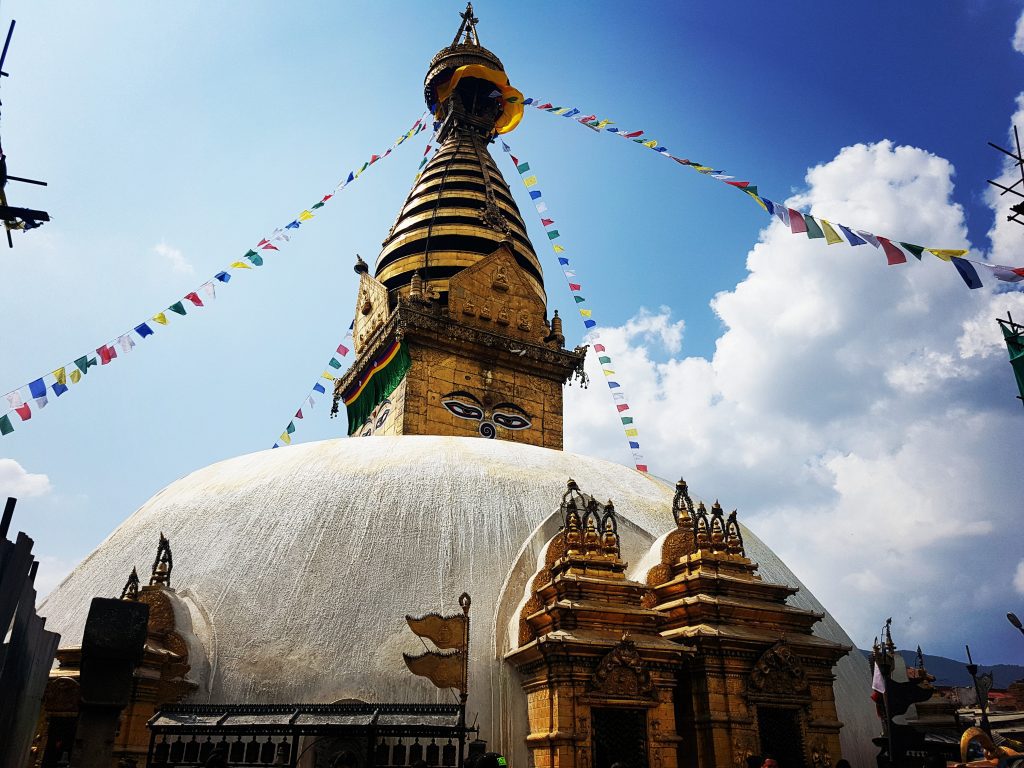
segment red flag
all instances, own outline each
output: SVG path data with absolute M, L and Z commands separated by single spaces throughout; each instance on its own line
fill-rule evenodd
M 584 123 L 596 120 L 596 115 L 590 115 L 588 116 L 579 118 L 575 118 L 580 122 Z
M 269 242 L 269 241 L 265 239 L 261 239 L 261 241 L 259 242 L 257 247 L 261 247 Z
M 602 352 L 606 351 L 606 348 L 601 344 L 596 344 L 595 343 L 594 348 L 596 352 Z
M 629 408 L 628 404 L 619 404 L 616 406 L 618 411 L 621 412 L 628 410 Z
M 31 411 L 28 403 L 23 403 L 22 405 L 14 409 L 15 411 L 20 417 L 22 421 L 28 421 L 31 417 Z
M 748 181 L 726 181 L 727 184 L 741 188 L 744 188 L 750 185 Z
M 550 103 L 546 103 L 541 105 L 537 105 L 538 110 L 539 109 L 547 109 L 552 107 L 553 105 Z
M 882 245 L 887 257 L 887 261 L 889 265 L 894 265 L 907 262 L 906 257 L 900 249 L 893 245 L 891 241 L 884 237 L 876 236 L 878 240 Z
M 647 473 L 648 471 L 647 465 L 643 464 L 636 464 L 636 469 L 641 472 Z
M 349 351 L 349 349 L 342 344 L 340 344 L 337 349 L 337 353 L 341 354 L 343 356 L 347 355 Z
M 271 243 L 267 243 L 260 248 L 263 250 L 279 250 L 276 246 Z
M 302 413 L 301 408 L 295 413 L 295 418 L 300 419 L 304 418 L 303 417 Z
M 101 365 L 105 365 L 111 362 L 115 358 L 117 357 L 115 349 L 106 345 L 104 345 L 96 350 L 101 360 Z
M 573 291 L 580 291 L 581 289 L 581 285 L 579 284 L 573 283 L 569 283 L 570 290 Z
M 803 233 L 807 233 L 807 225 L 800 213 L 792 209 L 788 209 L 790 217 L 791 231 L 794 234 Z
M 428 144 L 424 152 L 424 157 L 430 151 L 432 147 Z
M 185 298 L 192 302 L 195 306 L 200 307 L 204 306 L 203 303 L 196 292 L 192 292 L 185 295 L 184 299 Z
M 329 195 L 325 195 L 322 199 L 321 202 L 325 202 L 332 198 L 334 196 L 331 194 L 327 194 Z
M 690 161 L 686 159 L 683 159 L 676 157 L 671 158 L 682 165 L 692 165 L 691 161 Z
M 381 158 L 377 154 L 373 154 L 370 159 L 369 163 L 372 164 Z
M 517 167 L 520 165 L 520 162 L 516 156 L 510 153 L 510 156 L 514 163 Z
M 641 131 L 636 131 L 628 133 L 620 134 L 624 137 L 629 138 L 635 138 L 643 135 L 644 131 L 640 130 Z
M 554 224 L 553 220 L 545 218 L 542 218 L 541 221 L 542 221 L 542 225 L 546 227 L 551 225 Z

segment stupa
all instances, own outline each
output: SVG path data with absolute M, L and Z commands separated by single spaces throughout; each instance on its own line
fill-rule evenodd
M 360 259 L 354 327 L 356 360 L 334 390 L 336 409 L 348 419 L 347 437 L 242 455 L 198 470 L 170 484 L 131 515 L 48 596 L 39 609 L 63 641 L 41 719 L 36 765 L 56 765 L 54 738 L 74 726 L 77 647 L 92 596 L 122 596 L 150 604 L 150 639 L 140 673 L 140 696 L 124 714 L 116 754 L 145 764 L 150 748 L 147 718 L 166 704 L 303 705 L 339 702 L 451 702 L 452 695 L 406 669 L 401 654 L 423 652 L 405 614 L 450 613 L 462 592 L 472 594 L 467 721 L 514 766 L 675 766 L 742 766 L 746 757 L 788 744 L 786 765 L 828 768 L 841 756 L 867 766 L 877 725 L 866 665 L 848 654 L 852 641 L 782 561 L 732 514 L 691 499 L 689 489 L 615 463 L 563 451 L 562 392 L 571 379 L 582 380 L 586 348 L 566 349 L 560 318 L 549 310 L 542 270 L 517 205 L 488 149 L 496 134 L 515 128 L 523 107 L 497 56 L 481 46 L 471 5 L 455 39 L 429 63 L 424 95 L 438 122 L 440 147 L 420 175 L 386 238 L 373 271 Z M 357 765 L 411 764 L 414 748 L 381 738 L 368 755 L 350 747 Z M 283 748 L 285 764 L 329 766 L 338 756 L 303 743 L 301 755 Z M 157 543 L 168 553 L 146 587 L 124 578 L 150 561 Z

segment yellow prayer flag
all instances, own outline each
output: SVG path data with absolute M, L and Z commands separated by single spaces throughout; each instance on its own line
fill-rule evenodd
M 287 445 L 291 443 L 291 437 L 287 432 L 283 432 L 280 436 L 280 440 Z
M 579 311 L 581 316 L 590 318 L 592 314 L 592 311 L 588 309 L 580 309 Z
M 638 436 L 638 430 L 636 429 L 629 429 L 625 430 L 625 435 L 630 437 L 634 437 Z
M 557 116 L 563 115 L 569 111 L 571 109 L 568 107 L 563 107 L 553 112 L 554 115 L 559 115 Z
M 603 129 L 608 125 L 613 124 L 612 120 L 602 119 L 595 127 L 598 129 Z
M 335 376 L 333 375 L 328 371 L 324 371 L 321 377 L 332 381 L 335 380 Z
M 836 233 L 834 229 L 827 220 L 821 219 L 820 221 L 824 234 L 826 238 L 827 244 L 834 244 L 843 242 L 842 237 Z
M 747 190 L 743 190 L 753 199 L 767 212 L 767 207 L 760 197 L 753 193 Z
M 233 268 L 251 269 L 252 265 L 248 263 L 240 261 L 236 261 L 229 266 Z
M 642 145 L 649 148 L 655 148 L 658 144 L 659 143 L 655 140 L 649 140 L 651 141 L 642 142 Z
M 52 372 L 55 379 L 59 384 L 66 386 L 66 381 L 65 368 L 62 367 Z
M 297 217 L 299 221 L 306 221 L 314 217 L 310 210 L 305 210 L 300 213 Z
M 81 372 L 76 369 L 71 371 L 70 378 L 72 382 L 76 384 L 80 381 L 81 377 Z
M 928 251 L 937 257 L 945 261 L 950 261 L 952 257 L 960 257 L 964 256 L 969 252 L 968 250 L 942 249 L 935 249 L 927 248 Z
M 563 253 L 565 250 L 563 246 L 556 244 L 553 247 L 555 253 Z
M 536 175 L 531 175 L 531 176 L 524 178 L 523 182 L 526 187 L 531 187 L 537 184 L 537 179 Z
M 699 172 L 706 173 L 714 169 L 708 166 L 694 165 L 689 166 Z
M 167 325 L 168 321 L 165 313 L 161 312 L 151 317 L 153 320 L 162 325 Z
M 603 373 L 607 376 L 609 375 L 613 375 L 616 371 L 609 369 L 602 369 Z

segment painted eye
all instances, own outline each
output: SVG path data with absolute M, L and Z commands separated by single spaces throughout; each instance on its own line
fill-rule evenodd
M 367 427 L 361 434 L 361 436 L 365 437 L 367 436 L 371 436 L 373 428 L 371 427 Z
M 492 420 L 498 425 L 511 430 L 521 430 L 526 429 L 532 426 L 531 421 L 522 415 L 515 413 L 496 413 L 492 414 Z
M 443 400 L 442 403 L 446 409 L 458 418 L 474 420 L 482 420 L 483 416 L 483 410 L 475 406 L 455 400 Z
M 383 410 L 376 420 L 374 428 L 377 429 L 381 428 L 390 414 L 390 408 Z

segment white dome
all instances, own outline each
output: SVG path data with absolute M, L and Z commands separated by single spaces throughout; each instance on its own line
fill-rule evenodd
M 193 659 L 193 673 L 200 683 L 194 702 L 327 702 L 348 698 L 376 701 L 449 701 L 452 695 L 407 672 L 400 653 L 422 651 L 422 645 L 405 624 L 405 614 L 457 611 L 456 597 L 465 590 L 472 595 L 469 722 L 478 714 L 482 737 L 501 750 L 516 751 L 526 732 L 525 702 L 501 657 L 508 648 L 505 626 L 536 566 L 536 556 L 557 525 L 555 514 L 569 477 L 597 499 L 612 499 L 624 524 L 623 555 L 635 563 L 656 538 L 674 524 L 670 509 L 674 487 L 658 479 L 603 460 L 511 442 L 474 438 L 402 436 L 331 440 L 248 454 L 205 467 L 167 486 L 127 519 L 44 600 L 39 610 L 65 646 L 79 643 L 91 597 L 117 595 L 133 566 L 146 577 L 161 530 L 169 538 L 175 559 L 171 584 L 190 610 L 194 632 L 205 646 L 207 659 Z M 837 665 L 836 695 L 846 757 L 867 765 L 863 750 L 877 730 L 866 663 L 854 652 Z M 765 579 L 801 587 L 791 604 L 823 612 L 823 608 L 766 545 L 744 530 L 746 549 Z M 827 613 L 816 634 L 846 644 L 854 644 Z

